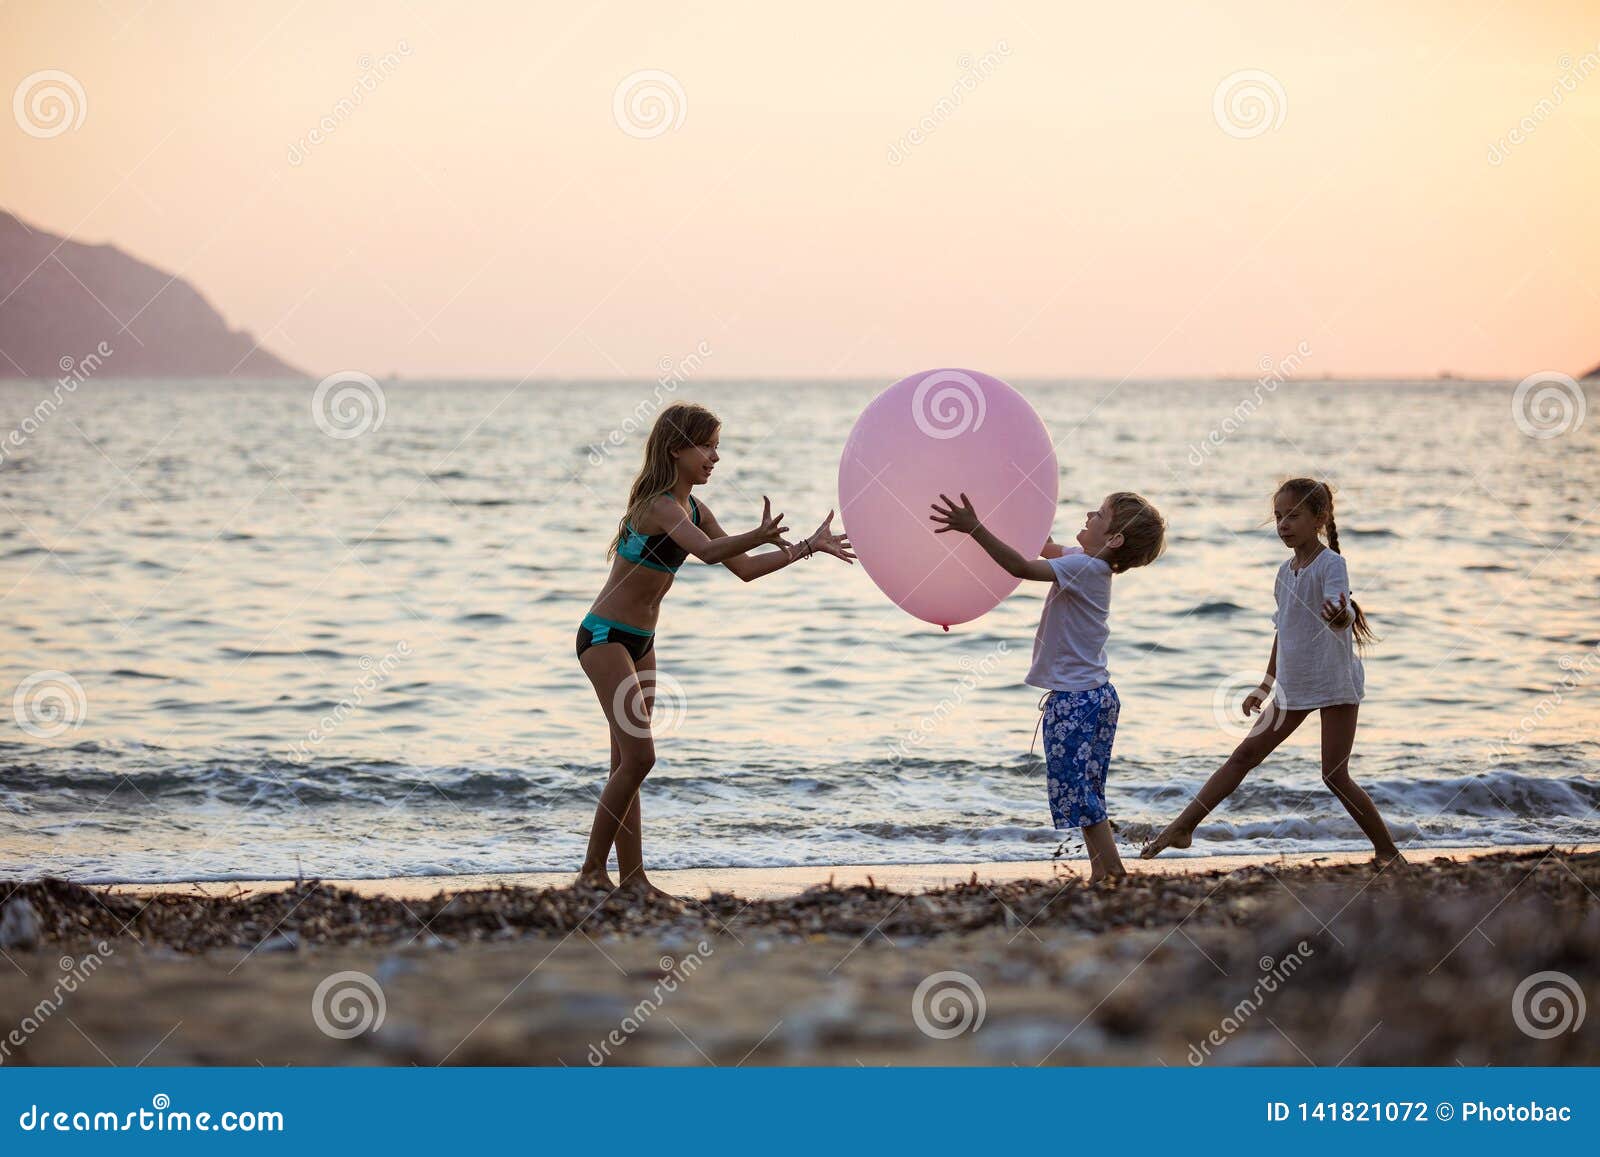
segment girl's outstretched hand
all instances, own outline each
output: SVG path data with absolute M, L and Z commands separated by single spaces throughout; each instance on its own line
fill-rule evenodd
M 966 494 L 961 494 L 961 505 L 957 506 L 948 496 L 941 493 L 940 497 L 947 506 L 943 510 L 936 502 L 930 506 L 935 513 L 929 519 L 942 525 L 934 533 L 942 533 L 952 530 L 970 535 L 979 527 L 979 519 Z
M 759 543 L 783 545 L 781 534 L 787 531 L 788 527 L 781 525 L 783 514 L 771 515 L 770 500 L 767 496 L 763 496 L 763 515 L 758 530 L 760 534 Z
M 1347 593 L 1341 593 L 1338 600 L 1329 599 L 1325 601 L 1321 610 L 1321 617 L 1331 626 L 1336 628 L 1343 627 L 1346 623 L 1349 614 Z
M 807 539 L 813 551 L 831 555 L 852 564 L 856 558 L 846 533 L 831 532 L 831 523 L 835 512 L 831 510 L 815 532 Z

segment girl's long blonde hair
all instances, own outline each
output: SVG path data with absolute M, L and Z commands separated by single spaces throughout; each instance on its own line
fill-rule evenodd
M 625 517 L 619 521 L 617 533 L 606 556 L 610 560 L 627 537 L 629 524 L 636 526 L 653 499 L 673 487 L 677 480 L 677 464 L 672 451 L 709 443 L 720 431 L 720 422 L 711 411 L 695 403 L 673 403 L 659 414 L 645 443 L 642 466 L 631 487 Z
M 1308 478 L 1289 478 L 1280 485 L 1275 496 L 1287 493 L 1294 499 L 1296 506 L 1305 505 L 1312 515 L 1322 520 L 1328 548 L 1341 555 L 1338 530 L 1334 514 L 1333 488 L 1329 483 Z M 1350 605 L 1353 617 L 1353 637 L 1358 647 L 1364 650 L 1379 640 L 1358 603 L 1352 598 Z

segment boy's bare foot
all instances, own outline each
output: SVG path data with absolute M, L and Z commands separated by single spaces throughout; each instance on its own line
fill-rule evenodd
M 1175 824 L 1170 824 L 1140 851 L 1141 859 L 1151 859 L 1168 848 L 1183 849 L 1190 848 L 1192 841 L 1192 832 L 1177 828 Z
M 1088 881 L 1089 886 L 1101 885 L 1113 880 L 1122 880 L 1128 878 L 1128 873 L 1124 870 L 1119 870 L 1112 872 L 1092 873 Z
M 603 868 L 596 870 L 582 870 L 574 882 L 574 886 L 597 888 L 610 892 L 616 890 L 616 886 Z
M 1411 866 L 1397 849 L 1390 852 L 1375 853 L 1372 863 L 1380 871 L 1410 872 Z

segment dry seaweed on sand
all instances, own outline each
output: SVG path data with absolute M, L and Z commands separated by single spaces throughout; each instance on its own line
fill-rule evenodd
M 701 928 L 713 935 L 759 930 L 779 937 L 937 936 L 990 928 L 1065 928 L 1086 932 L 1170 926 L 1239 926 L 1257 922 L 1289 893 L 1306 910 L 1334 914 L 1356 899 L 1396 894 L 1414 897 L 1421 911 L 1451 898 L 1537 898 L 1563 909 L 1592 913 L 1595 889 L 1600 890 L 1600 853 L 1569 855 L 1554 850 L 1487 856 L 1467 861 L 1436 860 L 1405 871 L 1376 871 L 1370 865 L 1282 866 L 1270 863 L 1231 872 L 1133 875 L 1109 884 L 1088 888 L 1077 877 L 967 883 L 920 893 L 903 893 L 873 884 L 840 888 L 828 883 L 782 899 L 747 901 L 726 893 L 682 903 L 579 887 L 538 889 L 506 887 L 439 894 L 423 901 L 368 896 L 310 879 L 278 891 L 217 896 L 178 892 L 138 895 L 84 887 L 54 878 L 25 883 L 0 883 L 0 895 L 25 899 L 38 911 L 45 943 L 130 940 L 189 954 L 223 948 L 251 949 L 290 933 L 297 946 L 364 944 L 445 944 L 575 932 L 627 934 Z

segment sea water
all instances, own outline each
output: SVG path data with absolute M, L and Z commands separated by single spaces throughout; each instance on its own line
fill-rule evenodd
M 679 398 L 709 404 L 724 422 L 719 469 L 698 495 L 730 533 L 753 527 L 766 494 L 800 535 L 836 506 L 838 455 L 857 413 L 886 382 L 677 381 L 658 383 L 385 381 L 380 408 L 340 420 L 314 408 L 312 384 L 86 381 L 39 414 L 51 383 L 0 382 L 0 425 L 13 432 L 0 465 L 0 878 L 53 874 L 94 882 L 574 869 L 609 764 L 602 711 L 573 654 L 576 626 L 607 575 L 607 554 L 653 413 Z M 1353 587 L 1382 641 L 1370 653 L 1353 769 L 1406 847 L 1600 839 L 1600 655 L 1597 422 L 1572 413 L 1554 434 L 1519 411 L 1512 382 L 1017 382 L 1058 440 L 1061 502 L 1054 537 L 1067 543 L 1108 490 L 1138 489 L 1169 518 L 1169 550 L 1154 566 L 1115 579 L 1108 664 L 1124 705 L 1107 795 L 1121 839 L 1131 848 L 1171 817 L 1243 733 L 1237 704 L 1267 663 L 1274 570 L 1287 556 L 1268 518 L 1274 485 L 1292 474 L 1332 479 Z M 1023 684 L 1044 588 L 1029 582 L 991 614 L 946 633 L 899 612 L 860 569 L 818 556 L 751 584 L 691 560 L 680 572 L 657 624 L 659 759 L 641 797 L 647 863 L 660 867 L 1049 859 L 1069 834 L 1051 829 L 1038 753 L 1028 754 L 1039 693 Z M 1321 782 L 1317 727 L 1312 719 L 1199 831 L 1192 853 L 1361 848 L 1362 836 Z

